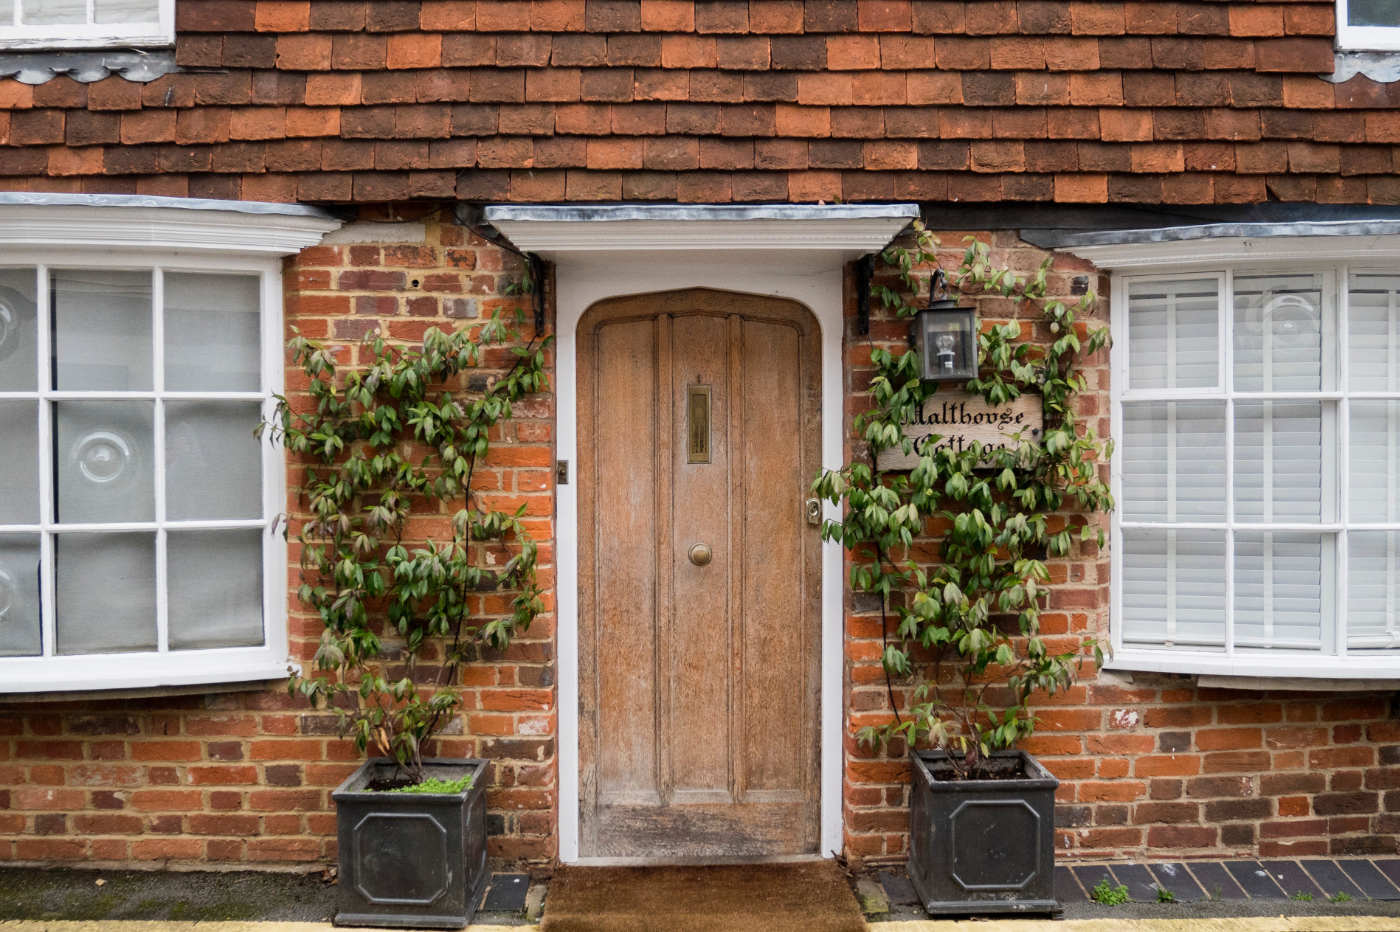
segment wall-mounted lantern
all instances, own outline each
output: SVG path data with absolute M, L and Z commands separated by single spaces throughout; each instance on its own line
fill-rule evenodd
M 969 381 L 977 376 L 977 344 L 978 328 L 975 308 L 959 306 L 957 300 L 949 296 L 943 271 L 937 270 L 931 283 L 929 305 L 915 316 L 912 340 L 920 355 L 923 379 L 929 381 Z

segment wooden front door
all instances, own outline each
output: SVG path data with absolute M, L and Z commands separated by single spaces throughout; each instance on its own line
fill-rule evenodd
M 590 309 L 580 323 L 578 361 L 581 855 L 672 860 L 816 853 L 818 836 L 819 530 L 805 517 L 810 485 L 819 465 L 819 338 L 811 314 L 793 301 L 699 289 L 611 299 Z

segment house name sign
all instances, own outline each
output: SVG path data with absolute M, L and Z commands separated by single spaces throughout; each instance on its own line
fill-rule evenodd
M 879 469 L 895 471 L 912 469 L 925 450 L 947 448 L 960 451 L 975 442 L 994 449 L 1014 448 L 1022 441 L 1038 442 L 1043 428 L 1042 399 L 1037 395 L 1023 395 L 1007 405 L 990 406 L 979 394 L 940 392 L 926 401 L 918 419 L 905 427 L 904 435 L 913 441 L 912 451 L 907 455 L 898 447 L 880 452 L 877 462 Z

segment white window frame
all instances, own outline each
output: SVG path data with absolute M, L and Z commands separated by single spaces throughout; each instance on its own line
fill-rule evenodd
M 55 49 L 93 49 L 115 47 L 133 47 L 150 48 L 172 46 L 175 40 L 175 0 L 158 0 L 157 20 L 153 22 L 20 25 L 20 0 L 0 0 L 13 4 L 11 15 L 0 24 L 0 50 Z M 87 19 L 93 19 L 93 0 L 87 0 Z
M 1335 399 L 1336 419 L 1332 436 L 1342 456 L 1348 455 L 1349 401 L 1353 398 L 1400 398 L 1400 393 L 1349 392 L 1344 385 L 1348 367 L 1348 282 L 1351 271 L 1395 271 L 1400 265 L 1400 235 L 1305 236 L 1258 239 L 1237 237 L 1082 247 L 1071 251 L 1113 271 L 1109 320 L 1114 343 L 1110 353 L 1111 432 L 1115 438 L 1123 437 L 1123 401 L 1224 399 L 1239 396 L 1262 399 L 1295 396 L 1306 400 Z M 1347 649 L 1346 539 L 1348 530 L 1400 530 L 1400 525 L 1350 523 L 1346 473 L 1340 460 L 1332 469 L 1338 485 L 1335 492 L 1328 491 L 1326 463 L 1323 472 L 1323 521 L 1307 525 L 1228 521 L 1194 524 L 1227 531 L 1227 553 L 1236 526 L 1255 532 L 1295 530 L 1337 535 L 1331 570 L 1336 655 L 1282 651 L 1235 652 L 1229 627 L 1233 614 L 1233 558 L 1226 561 L 1226 647 L 1225 652 L 1123 645 L 1123 519 L 1120 507 L 1111 516 L 1111 600 L 1109 669 L 1234 677 L 1343 680 L 1400 678 L 1400 649 L 1387 658 Z M 1241 393 L 1234 391 L 1232 373 L 1233 342 L 1228 322 L 1233 316 L 1233 277 L 1236 271 L 1277 270 L 1324 273 L 1324 319 L 1323 365 L 1326 372 L 1329 341 L 1338 370 L 1335 390 L 1301 393 Z M 1128 381 L 1127 298 L 1130 281 L 1220 277 L 1220 384 L 1218 389 L 1130 390 Z M 1226 499 L 1233 495 L 1233 420 L 1226 414 Z M 1122 450 L 1116 450 L 1110 467 L 1114 501 L 1122 502 Z M 1331 493 L 1334 520 L 1326 521 Z M 1324 438 L 1327 417 L 1324 400 Z
M 42 472 L 48 456 L 49 407 L 55 399 L 192 397 L 260 402 L 263 416 L 271 415 L 283 383 L 282 257 L 316 243 L 340 222 L 310 208 L 122 196 L 0 195 L 0 267 L 36 269 L 38 307 L 48 307 L 48 269 L 153 269 L 153 365 L 163 366 L 162 276 L 166 271 L 259 276 L 261 388 L 255 392 L 59 392 L 42 380 L 39 392 L 0 392 L 0 399 L 40 399 L 41 497 L 52 487 Z M 52 496 L 41 500 L 41 524 L 4 526 L 7 532 L 42 533 L 42 656 L 0 658 L 0 694 L 62 692 L 279 680 L 295 668 L 288 651 L 287 607 L 290 596 L 286 543 L 280 526 L 286 507 L 286 463 L 283 450 L 264 440 L 262 447 L 262 517 L 239 521 L 160 521 L 102 524 L 102 531 L 137 530 L 165 535 L 164 528 L 255 527 L 264 530 L 262 555 L 264 640 L 262 646 L 167 651 L 164 560 L 157 560 L 157 651 L 55 656 Z M 163 469 L 163 433 L 159 419 L 153 424 L 157 482 Z M 41 316 L 37 352 L 45 373 L 50 336 Z
M 1336 0 L 1336 47 L 1345 50 L 1393 51 L 1400 50 L 1400 22 L 1393 26 L 1352 26 L 1348 24 L 1348 0 Z

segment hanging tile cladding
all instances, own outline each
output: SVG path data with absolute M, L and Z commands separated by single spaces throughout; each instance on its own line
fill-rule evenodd
M 178 0 L 177 61 L 185 71 L 139 85 L 116 76 L 86 85 L 61 76 L 36 87 L 0 78 L 0 188 L 143 193 L 334 203 L 449 197 L 505 201 L 612 200 L 749 201 L 884 200 L 1232 203 L 1262 200 L 1399 203 L 1400 86 L 1357 77 L 1336 86 L 1317 77 L 1332 71 L 1332 3 L 1288 2 L 902 2 L 898 0 L 755 0 L 751 2 L 376 0 Z

